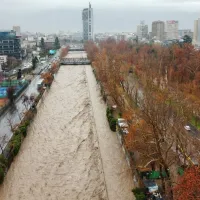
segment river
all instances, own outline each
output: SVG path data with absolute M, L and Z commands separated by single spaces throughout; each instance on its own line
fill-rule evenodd
M 116 134 L 110 131 L 105 114 L 106 110 L 105 106 L 101 98 L 100 93 L 90 66 L 61 66 L 61 67 L 50 90 L 45 94 L 44 101 L 38 105 L 38 112 L 28 132 L 28 135 L 23 144 L 19 153 L 8 172 L 3 185 L 0 188 L 0 199 L 3 200 L 133 200 L 133 196 L 131 190 L 133 187 L 133 181 L 132 176 Z M 68 53 L 68 57 L 84 57 L 87 55 L 83 52 Z

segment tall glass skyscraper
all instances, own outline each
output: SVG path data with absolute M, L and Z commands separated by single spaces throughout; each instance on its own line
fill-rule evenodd
M 93 8 L 92 10 L 91 5 L 89 2 L 89 8 L 87 8 L 83 9 L 82 13 L 83 29 L 83 39 L 84 41 L 93 40 Z

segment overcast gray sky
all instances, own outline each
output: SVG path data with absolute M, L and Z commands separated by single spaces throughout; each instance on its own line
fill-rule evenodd
M 136 31 L 136 27 L 140 22 L 140 20 L 144 20 L 149 26 L 149 31 L 151 31 L 151 22 L 155 20 L 179 20 L 179 25 L 180 29 L 187 28 L 193 29 L 194 20 L 200 17 L 200 0 L 90 0 L 91 3 L 94 10 L 94 32 Z M 82 9 L 88 6 L 89 1 L 85 0 L 0 0 L 1 3 L 0 8 L 1 17 L 0 24 L 0 29 L 9 29 L 14 25 L 20 25 L 22 30 L 22 31 L 41 32 L 56 32 L 60 30 L 65 31 L 81 31 L 82 29 L 81 13 Z

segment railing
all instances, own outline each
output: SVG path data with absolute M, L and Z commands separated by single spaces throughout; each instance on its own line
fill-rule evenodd
M 70 51 L 84 51 L 84 45 L 70 45 L 69 50 Z
M 62 59 L 60 63 L 62 65 L 87 65 L 91 64 L 90 60 L 89 60 L 86 58 L 64 58 L 66 59 Z
M 69 48 L 69 51 L 84 51 L 84 48 L 80 47 L 78 48 Z

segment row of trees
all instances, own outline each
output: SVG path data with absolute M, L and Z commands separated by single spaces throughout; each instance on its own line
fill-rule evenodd
M 166 177 L 161 177 L 163 189 L 168 199 L 179 199 L 179 188 L 182 188 L 182 184 L 178 184 L 175 190 L 172 190 L 177 180 L 174 168 L 181 165 L 194 166 L 195 162 L 199 159 L 199 144 L 197 140 L 189 135 L 184 129 L 184 125 L 190 120 L 193 115 L 198 116 L 198 106 L 199 97 L 197 91 L 199 91 L 198 84 L 198 74 L 200 70 L 198 65 L 200 53 L 193 48 L 190 44 L 185 44 L 181 47 L 176 45 L 168 48 L 159 46 L 139 45 L 132 45 L 124 41 L 118 42 L 110 39 L 99 44 L 99 48 L 91 42 L 86 45 L 88 56 L 93 62 L 92 64 L 95 69 L 97 78 L 100 82 L 106 97 L 111 98 L 119 107 L 123 115 L 128 121 L 130 125 L 129 134 L 124 137 L 126 149 L 130 152 L 139 154 L 140 160 L 143 160 L 144 166 L 149 164 L 153 168 L 157 167 L 162 171 L 166 171 Z M 193 199 L 197 199 L 195 195 Z

